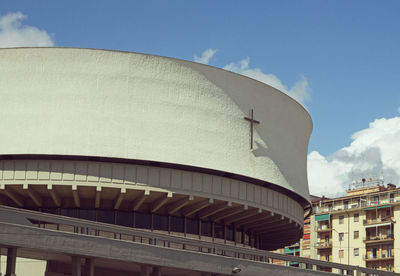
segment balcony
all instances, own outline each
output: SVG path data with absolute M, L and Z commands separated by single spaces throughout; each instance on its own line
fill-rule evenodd
M 313 208 L 314 213 L 318 214 L 322 213 L 343 212 L 348 209 L 353 209 L 360 208 L 377 206 L 379 209 L 379 205 L 386 204 L 394 204 L 392 203 L 399 204 L 400 202 L 400 198 L 395 199 L 391 198 L 392 199 L 373 200 L 358 202 L 350 202 L 349 205 L 338 205 L 334 206 L 324 205 L 320 207 L 318 206 Z
M 315 231 L 318 232 L 328 232 L 332 231 L 332 228 L 331 227 L 326 225 L 321 225 L 323 226 L 315 227 Z
M 320 249 L 325 249 L 332 248 L 332 242 L 330 241 L 328 242 L 318 242 L 314 244 L 315 248 Z
M 393 234 L 389 234 L 391 235 L 379 236 L 370 236 L 363 240 L 365 244 L 372 244 L 381 243 L 392 242 L 394 241 L 394 237 Z
M 384 218 L 368 219 L 369 220 L 364 219 L 363 221 L 363 225 L 365 226 L 370 225 L 380 224 L 387 223 L 392 223 L 393 221 L 391 217 L 386 217 Z
M 366 261 L 378 261 L 389 260 L 393 260 L 394 258 L 394 254 L 392 253 L 391 255 L 381 254 L 374 255 L 371 253 L 372 254 L 367 254 L 363 256 L 363 260 Z

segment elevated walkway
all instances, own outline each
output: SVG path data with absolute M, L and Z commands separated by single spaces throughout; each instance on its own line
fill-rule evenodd
M 66 217 L 0 206 L 0 247 L 9 249 L 7 262 L 11 264 L 7 269 L 7 275 L 15 274 L 15 261 L 13 273 L 13 254 L 22 257 L 45 260 L 50 264 L 59 263 L 69 264 L 70 270 L 63 274 L 76 276 L 85 275 L 102 275 L 100 271 L 113 271 L 111 275 L 203 275 L 242 275 L 250 276 L 273 275 L 304 276 L 311 275 L 336 275 L 340 273 L 348 275 L 397 275 L 399 274 L 352 266 L 278 254 L 255 249 L 217 243 L 190 238 L 171 235 Z M 278 265 L 270 263 L 273 259 L 282 260 L 285 265 Z M 330 268 L 334 273 L 323 272 L 319 269 Z M 299 268 L 288 266 L 294 262 L 299 263 Z M 51 273 L 49 264 L 47 276 L 56 275 Z

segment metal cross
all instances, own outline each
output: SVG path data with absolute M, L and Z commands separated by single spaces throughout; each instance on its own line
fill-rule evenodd
M 250 112 L 250 118 L 246 117 L 244 117 L 244 119 L 250 121 L 250 131 L 251 141 L 251 145 L 250 149 L 253 149 L 253 125 L 256 123 L 257 124 L 261 123 L 259 121 L 255 120 L 254 121 L 253 109 L 251 109 Z

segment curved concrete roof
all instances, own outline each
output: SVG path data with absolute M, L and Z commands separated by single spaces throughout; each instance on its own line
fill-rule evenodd
M 285 94 L 261 82 L 227 71 L 197 63 L 150 55 L 113 51 L 67 48 L 16 48 L 12 49 L 0 49 L 0 95 L 1 99 L 0 120 L 0 155 L 39 154 L 108 157 L 161 162 L 222 171 L 271 183 L 293 192 L 305 199 L 309 198 L 306 164 L 308 142 L 312 127 L 310 116 L 301 105 Z M 253 108 L 255 119 L 261 122 L 254 127 L 254 149 L 250 151 L 250 123 L 244 119 Z

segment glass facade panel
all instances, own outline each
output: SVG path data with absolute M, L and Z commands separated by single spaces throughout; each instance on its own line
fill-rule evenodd
M 226 229 L 227 233 L 226 234 L 226 238 L 227 240 L 234 241 L 234 230 L 232 226 L 227 226 Z
M 215 238 L 224 239 L 224 225 L 222 224 L 215 223 Z
M 151 227 L 152 219 L 151 214 L 143 213 L 135 213 L 135 227 L 140 228 L 147 229 L 151 229 Z
M 132 227 L 133 227 L 133 213 L 131 212 L 117 211 L 116 214 L 116 224 L 121 226 Z
M 184 219 L 183 217 L 179 217 L 171 216 L 171 221 L 170 230 L 173 232 L 179 232 L 183 233 L 184 231 Z
M 92 209 L 80 209 L 79 212 L 79 218 L 94 221 L 96 221 L 96 210 Z
M 61 210 L 60 208 L 60 214 L 64 216 L 77 218 L 78 217 L 77 214 L 77 210 L 75 209 L 66 209 L 62 208 Z
M 161 230 L 168 231 L 168 216 L 163 216 L 155 214 L 153 216 L 153 229 L 157 230 Z
M 59 213 L 59 209 L 57 208 L 42 208 L 41 211 L 45 213 L 55 214 L 58 215 Z
M 191 234 L 199 234 L 199 220 L 195 219 L 186 218 L 186 233 Z
M 201 235 L 206 236 L 210 236 L 211 238 L 212 234 L 212 222 L 210 221 L 202 221 L 201 224 Z
M 111 224 L 114 224 L 115 222 L 115 211 L 113 210 L 98 210 L 97 213 L 97 221 L 100 222 Z

